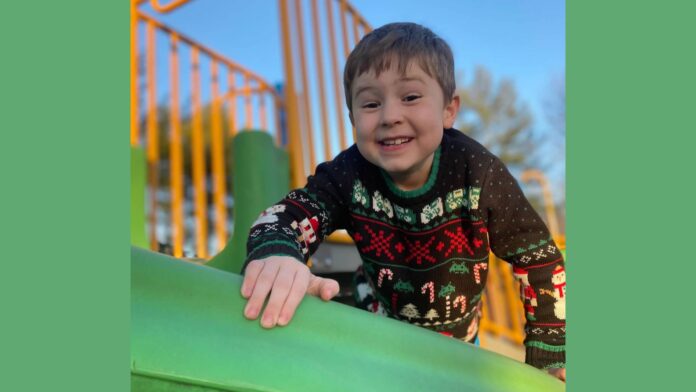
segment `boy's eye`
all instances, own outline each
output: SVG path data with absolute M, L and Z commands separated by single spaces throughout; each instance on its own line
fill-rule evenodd
M 420 96 L 415 94 L 410 94 L 405 97 L 404 100 L 408 102 L 413 101 L 419 98 L 420 98 Z
M 376 108 L 380 105 L 376 102 L 368 102 L 364 104 L 363 103 L 362 108 Z

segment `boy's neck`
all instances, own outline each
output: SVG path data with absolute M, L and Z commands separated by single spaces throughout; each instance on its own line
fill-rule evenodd
M 414 167 L 411 171 L 404 173 L 390 173 L 385 171 L 389 176 L 397 188 L 403 191 L 411 191 L 419 189 L 425 185 L 429 177 L 432 170 L 433 163 L 435 152 L 432 152 L 418 167 Z

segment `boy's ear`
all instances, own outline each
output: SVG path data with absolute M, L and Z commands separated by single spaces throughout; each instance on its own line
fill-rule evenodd
M 457 117 L 460 105 L 460 98 L 458 94 L 455 94 L 448 105 L 444 108 L 444 128 L 452 128 Z

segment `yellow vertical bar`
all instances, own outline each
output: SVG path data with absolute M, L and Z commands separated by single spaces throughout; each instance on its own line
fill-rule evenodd
M 271 95 L 274 107 L 274 112 L 273 117 L 275 122 L 276 136 L 276 142 L 279 147 L 284 147 L 282 138 L 281 129 L 280 116 L 281 108 L 281 104 L 274 93 Z
M 259 108 L 260 126 L 262 130 L 268 131 L 266 113 L 265 100 L 263 92 L 263 90 L 260 90 L 257 95 L 259 102 Z
M 171 50 L 170 55 L 171 69 L 170 73 L 171 77 L 171 84 L 170 133 L 170 192 L 172 196 L 171 214 L 172 218 L 172 226 L 173 234 L 172 238 L 173 246 L 173 255 L 176 257 L 183 257 L 184 226 L 183 221 L 183 157 L 179 113 L 179 88 L 178 81 L 179 77 L 178 60 L 178 38 L 176 34 L 171 33 Z
M 359 22 L 356 15 L 354 13 L 350 15 L 352 16 L 351 17 L 353 29 L 353 34 L 354 42 L 356 46 L 360 39 L 360 34 L 358 30 L 358 24 Z
M 340 0 L 340 13 L 341 27 L 343 40 L 344 54 L 347 59 L 351 49 L 349 46 L 346 16 L 347 13 L 346 0 Z
M 322 51 L 320 24 L 319 24 L 317 0 L 311 0 L 312 23 L 313 27 L 314 45 L 316 64 L 318 82 L 317 84 L 320 96 L 319 100 L 320 104 L 322 127 L 322 131 L 324 147 L 324 156 L 322 161 L 330 160 L 332 158 L 331 147 L 326 100 L 324 89 L 324 75 L 322 57 L 323 49 Z
M 316 165 L 316 159 L 315 155 L 314 142 L 311 112 L 309 107 L 311 102 L 311 97 L 309 88 L 304 41 L 302 14 L 301 5 L 299 0 L 295 0 L 295 12 L 298 37 L 298 43 L 301 74 L 302 79 L 303 99 L 304 114 L 307 139 L 310 161 L 310 173 L 313 173 Z
M 148 112 L 147 119 L 147 143 L 148 179 L 150 191 L 149 194 L 150 201 L 149 224 L 150 247 L 153 251 L 158 249 L 157 238 L 156 234 L 157 230 L 157 195 L 159 187 L 159 140 L 158 117 L 156 99 L 155 55 L 156 51 L 155 44 L 155 26 L 150 20 L 147 24 L 147 45 L 146 49 L 147 61 Z
M 516 291 L 515 282 L 511 272 L 503 275 L 502 279 L 504 288 L 502 294 L 505 299 L 507 312 L 510 322 L 509 321 L 510 334 L 514 341 L 518 343 L 521 343 L 523 339 L 523 328 L 524 310 L 520 307 L 519 291 Z M 506 272 L 510 272 L 503 263 L 503 262 L 496 258 L 496 268 L 504 269 Z
M 211 120 L 212 126 L 211 135 L 212 172 L 213 176 L 214 196 L 217 248 L 218 251 L 222 250 L 226 244 L 227 240 L 227 219 L 226 198 L 227 194 L 226 190 L 225 169 L 224 159 L 225 155 L 225 140 L 222 128 L 222 120 L 221 116 L 217 60 L 211 60 L 212 107 Z
M 337 122 L 339 131 L 340 143 L 341 150 L 345 150 L 347 147 L 347 141 L 345 131 L 344 120 L 343 103 L 344 99 L 341 93 L 342 82 L 339 76 L 338 56 L 337 52 L 338 52 L 334 28 L 332 2 L 335 0 L 327 0 L 328 27 L 329 37 L 329 48 L 332 66 L 333 82 L 335 97 L 335 110 L 337 118 Z
M 237 109 L 236 102 L 237 100 L 235 90 L 235 75 L 232 69 L 228 68 L 228 74 L 227 72 L 228 80 L 228 101 L 229 109 L 228 107 L 229 119 L 228 117 L 229 126 L 228 133 L 231 138 L 236 134 L 237 129 L 236 118 Z
M 192 67 L 192 144 L 191 148 L 192 160 L 192 175 L 194 187 L 194 205 L 196 221 L 196 256 L 200 258 L 206 258 L 208 246 L 207 225 L 207 196 L 205 180 L 205 164 L 204 139 L 202 122 L 201 105 L 200 78 L 199 55 L 197 47 L 192 47 L 191 55 Z
M 287 4 L 287 0 L 278 0 L 281 20 L 281 37 L 283 48 L 283 54 L 286 85 L 284 89 L 285 95 L 285 102 L 287 114 L 287 122 L 290 160 L 291 164 L 291 187 L 298 188 L 302 186 L 305 178 L 304 167 L 304 159 L 302 151 L 299 122 L 299 110 L 296 93 L 293 60 L 293 49 L 291 43 L 291 30 Z
M 137 15 L 137 0 L 131 0 L 130 15 L 130 143 L 133 147 L 139 145 L 138 112 L 138 98 L 137 94 L 138 72 L 137 66 L 138 62 L 137 53 L 137 24 L 138 20 Z
M 249 76 L 246 72 L 244 75 L 244 85 L 243 90 L 245 106 L 245 127 L 247 130 L 252 129 L 253 125 L 253 114 L 251 98 L 251 91 L 250 80 Z

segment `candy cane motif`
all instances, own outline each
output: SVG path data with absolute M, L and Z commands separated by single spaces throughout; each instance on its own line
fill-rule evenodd
M 393 277 L 393 274 L 391 270 L 386 268 L 382 268 L 379 272 L 378 279 L 378 287 L 381 287 L 383 281 L 383 277 L 385 276 L 386 273 L 388 280 L 390 280 L 391 281 Z
M 422 294 L 425 294 L 428 289 L 430 290 L 429 299 L 430 303 L 434 303 L 434 283 L 431 281 L 424 284 L 421 289 Z
M 487 270 L 487 264 L 485 263 L 476 263 L 474 267 L 474 275 L 476 283 L 479 284 L 481 283 L 480 273 L 480 269 Z
M 466 296 L 462 295 L 458 295 L 453 302 L 453 307 L 461 306 L 460 307 L 461 314 L 465 314 L 464 313 L 466 309 Z
M 448 319 L 449 319 L 450 315 L 450 298 L 449 293 L 446 297 L 446 313 L 445 318 Z

